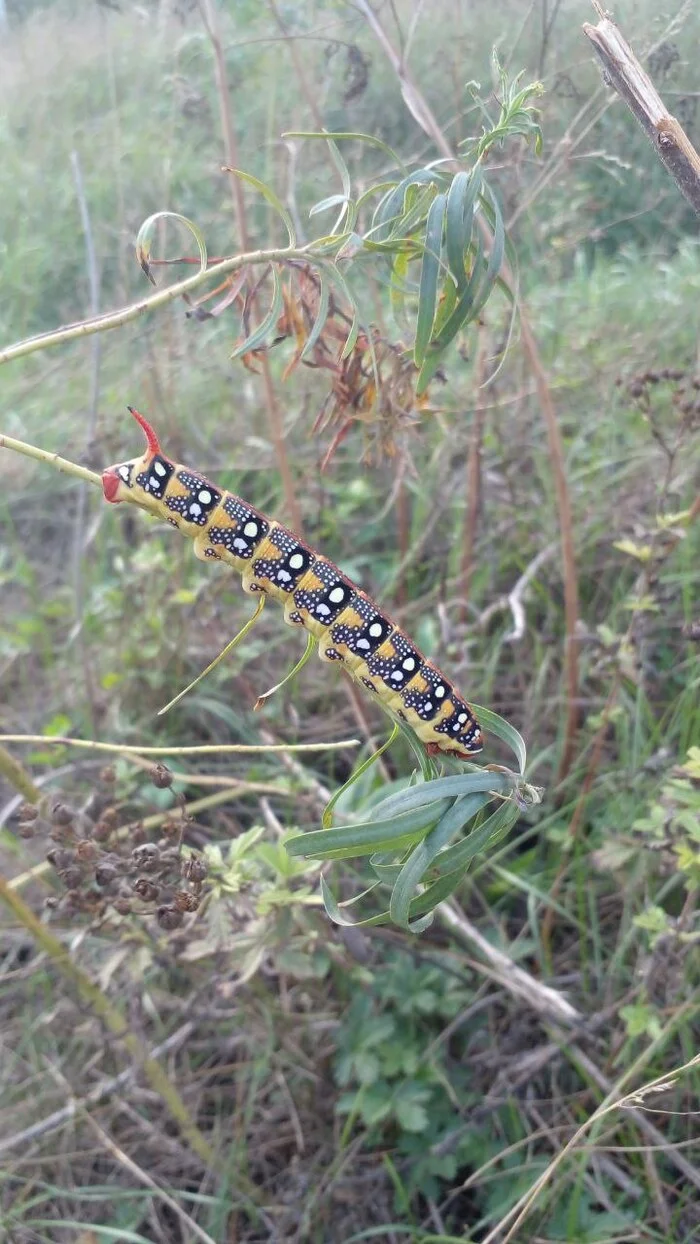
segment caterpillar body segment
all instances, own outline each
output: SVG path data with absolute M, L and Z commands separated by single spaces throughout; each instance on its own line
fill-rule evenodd
M 399 626 L 327 558 L 317 553 L 295 534 L 228 491 L 220 489 L 196 472 L 170 461 L 161 451 L 157 436 L 142 415 L 128 407 L 146 434 L 147 450 L 140 458 L 107 468 L 102 475 L 104 497 L 110 503 L 130 502 L 171 523 L 194 542 L 195 553 L 202 561 L 222 560 L 240 573 L 245 591 L 282 602 L 287 624 L 303 628 L 317 640 L 320 658 L 329 662 L 342 662 L 351 676 L 412 727 L 429 752 L 468 759 L 483 749 L 483 734 L 469 706 L 433 663 L 425 658 Z

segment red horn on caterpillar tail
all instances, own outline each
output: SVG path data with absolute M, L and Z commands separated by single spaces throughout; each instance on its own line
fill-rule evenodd
M 126 463 L 106 469 L 102 474 L 102 486 L 105 499 L 111 503 L 116 504 L 125 499 L 123 493 L 125 484 L 130 486 L 133 464 Z M 158 437 L 149 422 L 132 406 L 127 406 L 128 410 L 141 427 L 146 437 L 148 461 L 161 454 Z
M 161 452 L 158 438 L 154 430 L 148 421 L 132 406 L 126 406 L 131 414 L 139 424 L 145 433 L 148 449 L 151 454 L 155 455 Z

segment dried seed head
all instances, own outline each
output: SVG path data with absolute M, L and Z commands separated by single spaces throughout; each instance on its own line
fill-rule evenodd
M 109 786 L 113 785 L 116 781 L 117 776 L 115 767 L 112 765 L 107 765 L 100 770 L 99 777 L 100 783 Z
M 64 885 L 71 891 L 76 891 L 82 882 L 83 876 L 82 870 L 77 865 L 73 864 L 66 868 L 57 870 L 59 876 Z
M 143 871 L 150 872 L 155 870 L 159 865 L 161 861 L 160 853 L 158 847 L 153 842 L 147 842 L 134 847 L 131 854 L 131 858 L 134 865 Z
M 121 896 L 114 899 L 112 904 L 115 910 L 121 915 L 125 916 L 130 914 L 132 909 L 129 899 Z
M 35 835 L 37 828 L 36 823 L 31 821 L 26 822 L 20 822 L 17 831 L 20 838 L 25 839 L 30 839 Z
M 35 821 L 38 816 L 38 809 L 33 805 L 27 802 L 23 802 L 18 811 L 18 819 L 20 823 L 27 823 Z
M 59 905 L 59 899 L 55 896 L 48 896 L 44 901 L 44 905 L 45 909 L 49 911 L 53 911 L 57 909 Z
M 173 838 L 178 836 L 181 834 L 183 826 L 181 821 L 169 817 L 161 824 L 161 833 L 166 838 Z
M 155 786 L 160 789 L 167 789 L 173 784 L 173 775 L 167 766 L 161 763 L 158 763 L 151 768 L 149 775 L 150 779 Z
M 48 862 L 58 871 L 70 867 L 75 861 L 75 856 L 73 852 L 68 850 L 51 849 L 46 856 Z
M 181 873 L 183 878 L 192 882 L 201 884 L 207 876 L 208 868 L 204 859 L 198 856 L 189 856 L 182 859 L 181 868 Z
M 104 862 L 97 865 L 95 872 L 95 881 L 97 885 L 103 888 L 114 884 L 121 874 L 112 862 Z
M 50 828 L 49 835 L 52 840 L 59 843 L 72 844 L 75 840 L 75 830 L 71 823 L 66 825 L 54 825 Z
M 175 906 L 167 905 L 162 905 L 157 910 L 156 915 L 157 921 L 160 927 L 167 931 L 172 931 L 178 928 L 183 922 L 183 914 Z
M 134 882 L 132 887 L 135 893 L 142 899 L 148 902 L 155 902 L 160 894 L 159 887 L 147 877 L 139 877 Z
M 52 803 L 50 810 L 50 819 L 53 825 L 58 826 L 68 826 L 72 824 L 75 814 L 74 810 L 62 802 L 58 800 Z
M 173 902 L 178 911 L 185 913 L 188 912 L 193 912 L 197 910 L 200 904 L 201 900 L 197 895 L 185 890 L 177 890 L 173 897 Z
M 91 862 L 98 857 L 99 849 L 93 841 L 87 838 L 78 841 L 76 844 L 76 855 L 79 860 L 85 862 Z

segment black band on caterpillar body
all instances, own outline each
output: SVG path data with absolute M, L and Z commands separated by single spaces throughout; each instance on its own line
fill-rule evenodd
M 147 450 L 140 458 L 105 469 L 102 476 L 104 497 L 110 503 L 131 502 L 178 527 L 184 535 L 193 538 L 196 555 L 203 560 L 223 560 L 240 573 L 245 591 L 264 594 L 283 603 L 286 623 L 303 627 L 317 639 L 321 659 L 342 662 L 353 678 L 411 726 L 431 754 L 445 754 L 468 760 L 483 749 L 483 735 L 470 707 L 434 664 L 428 661 L 395 622 L 329 560 L 312 549 L 303 540 L 238 497 L 216 487 L 197 472 L 172 462 L 162 453 L 157 436 L 147 420 L 131 407 L 127 408 L 146 434 Z

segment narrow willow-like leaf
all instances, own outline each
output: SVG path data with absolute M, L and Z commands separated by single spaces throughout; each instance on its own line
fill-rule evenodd
M 394 885 L 390 905 L 391 919 L 401 927 L 408 927 L 411 903 L 415 895 L 415 889 L 422 880 L 435 858 L 451 839 L 489 800 L 488 794 L 477 794 L 457 800 L 455 804 L 447 810 L 433 830 L 414 849 L 405 863 Z
M 475 301 L 472 314 L 475 318 L 481 311 L 491 294 L 503 261 L 505 245 L 505 230 L 499 205 L 495 196 L 491 194 L 493 239 L 483 284 Z
M 339 850 L 358 855 L 391 849 L 414 836 L 420 837 L 429 831 L 447 808 L 446 800 L 437 800 L 426 813 L 423 806 L 405 811 L 399 815 L 357 824 L 307 832 L 291 839 L 285 845 L 290 854 L 304 857 L 327 858 Z
M 445 246 L 449 267 L 460 292 L 466 284 L 465 257 L 471 238 L 473 223 L 475 202 L 481 186 L 481 169 L 478 164 L 468 173 L 464 171 L 458 173 L 454 178 L 447 197 L 445 233 Z
M 282 286 L 277 266 L 272 266 L 273 286 L 273 297 L 270 309 L 262 321 L 243 343 L 238 345 L 231 354 L 231 358 L 235 359 L 258 348 L 265 343 L 269 335 L 277 324 L 283 305 Z
M 329 196 L 315 203 L 309 210 L 309 217 L 311 218 L 327 210 L 340 204 L 346 204 L 347 200 L 344 194 L 338 193 Z
M 172 219 L 185 226 L 193 236 L 198 247 L 200 258 L 200 272 L 204 272 L 207 267 L 208 258 L 205 240 L 203 235 L 197 226 L 189 218 L 172 211 L 164 210 L 155 213 L 147 218 L 140 227 L 135 244 L 136 254 L 140 265 L 152 284 L 156 284 L 150 268 L 150 259 L 151 245 L 158 221 Z
M 474 305 L 487 264 L 481 248 L 478 244 L 474 249 L 472 273 L 447 318 L 442 321 L 439 333 L 435 336 L 421 368 L 416 384 L 416 393 L 419 397 L 426 389 L 440 365 L 443 354 L 459 330 L 474 319 Z
M 379 820 L 406 813 L 431 804 L 436 800 L 489 792 L 506 795 L 510 793 L 516 780 L 515 775 L 503 771 L 479 769 L 465 774 L 441 778 L 421 783 L 389 796 L 372 809 Z
M 327 829 L 331 827 L 332 812 L 337 803 L 346 793 L 381 756 L 392 744 L 398 735 L 398 725 L 395 724 L 390 735 L 383 744 L 372 753 L 368 758 L 355 768 L 348 779 L 334 794 L 325 806 L 322 816 L 322 828 Z
M 432 202 L 428 214 L 426 229 L 425 244 L 421 273 L 414 345 L 414 361 L 419 368 L 422 364 L 431 337 L 436 308 L 441 259 L 443 229 L 447 197 L 440 193 Z
M 477 705 L 473 705 L 474 710 L 482 721 L 486 730 L 500 739 L 512 750 L 518 762 L 520 775 L 524 775 L 527 759 L 527 753 L 525 743 L 521 735 L 512 725 L 499 715 L 492 711 Z
M 344 201 L 344 205 L 335 223 L 333 232 L 337 231 L 343 220 L 347 216 L 347 227 L 352 230 L 356 216 L 356 209 L 351 197 L 352 185 L 348 168 L 337 146 L 329 136 L 327 142 L 329 152 L 341 179 Z
M 284 138 L 322 139 L 326 141 L 330 139 L 336 142 L 343 140 L 357 140 L 381 150 L 389 156 L 399 169 L 405 172 L 405 166 L 399 155 L 387 144 L 374 136 L 358 132 L 350 132 L 316 131 L 312 132 L 300 131 L 287 131 L 282 134 Z
M 345 277 L 335 263 L 330 266 L 331 277 L 339 285 L 344 296 L 353 311 L 353 318 L 350 330 L 341 354 L 341 359 L 347 358 L 355 347 L 360 326 L 359 311 L 356 300 Z
M 295 227 L 291 216 L 274 191 L 267 184 L 248 172 L 226 165 L 224 170 L 242 179 L 258 190 L 278 214 L 284 223 L 288 234 L 290 248 L 295 248 L 297 244 Z
M 300 356 L 300 360 L 303 361 L 310 356 L 320 336 L 327 319 L 330 294 L 330 287 L 328 279 L 324 271 L 319 269 L 319 298 L 316 316 L 311 330 Z
M 380 240 L 386 240 L 390 233 L 396 229 L 397 223 L 406 216 L 406 198 L 409 188 L 413 186 L 417 187 L 430 185 L 437 190 L 437 176 L 432 170 L 421 169 L 410 174 L 382 199 L 375 210 L 372 222 L 372 230 L 378 232 Z
M 440 875 L 447 875 L 457 871 L 463 874 L 475 856 L 481 854 L 484 850 L 504 837 L 516 822 L 521 812 L 514 801 L 509 800 L 500 805 L 482 824 L 472 831 L 461 841 L 443 851 L 433 863 L 434 870 Z

